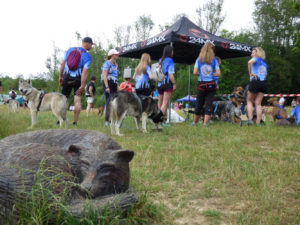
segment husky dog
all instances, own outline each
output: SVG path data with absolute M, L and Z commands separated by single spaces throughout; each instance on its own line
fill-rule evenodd
M 31 114 L 31 127 L 29 128 L 33 128 L 36 124 L 38 111 L 50 111 L 50 109 L 53 113 L 58 119 L 61 127 L 64 122 L 66 127 L 67 125 L 67 120 L 66 116 L 67 110 L 67 98 L 63 95 L 59 93 L 55 93 L 53 92 L 44 94 L 42 91 L 40 91 L 33 87 L 31 81 L 25 81 L 22 79 L 19 80 L 19 90 L 23 96 L 25 100 L 29 101 L 28 102 L 28 106 L 30 110 Z
M 10 112 L 14 112 L 14 113 L 18 112 L 19 108 L 19 102 L 17 100 L 13 99 L 9 99 L 5 97 L 3 97 L 3 100 L 5 104 L 8 104 L 9 110 Z
M 141 129 L 145 133 L 147 132 L 146 127 L 147 118 L 149 118 L 157 125 L 158 123 L 163 121 L 163 118 L 157 105 L 154 100 L 150 97 L 145 96 L 139 97 L 135 94 L 121 91 L 113 94 L 110 96 L 106 107 L 105 108 L 105 120 L 106 122 L 110 121 L 111 134 L 114 135 L 123 136 L 119 130 L 121 124 L 123 120 L 126 115 L 135 117 L 136 125 L 137 129 Z M 142 127 L 140 127 L 140 123 L 142 120 Z
M 220 119 L 222 118 L 222 116 L 226 118 L 231 122 L 240 122 L 241 120 L 241 110 L 240 108 L 244 100 L 244 89 L 241 87 L 235 87 L 230 97 L 230 100 L 224 101 L 214 101 L 213 104 L 213 108 Z

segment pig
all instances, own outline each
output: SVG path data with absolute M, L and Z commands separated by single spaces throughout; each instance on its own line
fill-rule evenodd
M 88 198 L 95 199 L 109 195 L 127 191 L 129 187 L 129 163 L 132 159 L 134 155 L 133 151 L 122 149 L 120 145 L 107 135 L 99 132 L 86 130 L 74 129 L 66 130 L 41 130 L 13 135 L 0 140 L 0 217 L 12 209 L 19 192 L 24 191 L 30 191 L 35 181 L 35 173 L 40 167 L 41 161 L 47 169 L 49 167 L 55 168 L 59 171 L 63 171 L 68 175 L 63 178 L 78 184 L 72 191 L 72 195 L 73 199 L 84 199 Z M 62 191 L 64 187 L 58 185 L 55 191 L 58 192 Z M 56 173 L 52 169 L 50 173 Z

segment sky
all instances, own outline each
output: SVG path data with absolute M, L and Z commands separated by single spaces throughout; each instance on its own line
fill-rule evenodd
M 78 42 L 74 33 L 78 32 L 83 36 L 90 36 L 96 41 L 100 41 L 105 47 L 110 39 L 114 44 L 114 29 L 117 27 L 132 24 L 142 15 L 150 15 L 155 25 L 152 36 L 159 32 L 158 25 L 170 23 L 175 15 L 184 13 L 188 15 L 189 19 L 195 22 L 197 17 L 196 11 L 206 0 L 188 0 L 184 1 L 164 0 L 153 0 L 149 1 L 137 0 L 116 0 L 112 1 L 90 0 L 78 1 L 80 0 L 9 0 L 0 2 L 0 27 L 1 31 L 0 40 L 1 45 L 0 64 L 0 76 L 7 75 L 15 78 L 18 74 L 22 74 L 25 78 L 29 78 L 33 75 L 47 71 L 45 64 L 46 59 L 52 55 L 55 46 L 65 51 L 70 47 L 78 46 Z M 227 16 L 221 28 L 231 31 L 237 31 L 243 28 L 251 29 L 254 25 L 253 24 L 252 14 L 254 9 L 254 0 L 224 0 L 223 11 Z

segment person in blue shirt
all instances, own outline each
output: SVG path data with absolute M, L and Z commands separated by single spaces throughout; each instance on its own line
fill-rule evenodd
M 105 61 L 102 66 L 102 71 L 101 78 L 103 81 L 103 88 L 105 96 L 105 105 L 107 104 L 110 94 L 114 93 L 118 91 L 118 67 L 117 60 L 119 56 L 119 52 L 117 50 L 113 49 L 109 50 L 109 51 Z
M 83 38 L 81 47 L 76 47 L 81 52 L 81 56 L 80 61 L 76 69 L 74 70 L 69 69 L 67 61 L 69 55 L 72 51 L 76 49 L 75 47 L 69 48 L 66 53 L 64 59 L 61 64 L 59 74 L 59 81 L 62 86 L 62 93 L 68 98 L 73 88 L 74 91 L 74 118 L 73 125 L 77 125 L 77 122 L 80 114 L 81 108 L 81 96 L 84 91 L 86 79 L 87 79 L 88 72 L 92 59 L 88 52 L 92 48 L 93 42 L 90 37 Z
M 248 125 L 254 123 L 252 122 L 253 116 L 253 102 L 255 105 L 257 119 L 256 117 L 256 124 L 260 124 L 262 116 L 262 110 L 261 103 L 265 93 L 267 92 L 267 77 L 268 67 L 265 61 L 264 62 L 265 57 L 265 53 L 263 49 L 260 47 L 255 47 L 252 51 L 251 58 L 248 63 L 248 69 L 250 77 L 249 90 L 248 88 L 247 99 L 247 105 L 248 121 Z
M 149 83 L 149 79 L 152 79 L 151 68 L 150 69 L 151 58 L 149 54 L 145 53 L 143 53 L 141 57 L 141 58 L 140 62 L 136 68 L 134 76 L 134 78 L 136 82 L 135 86 L 136 94 L 141 95 L 150 96 L 151 92 L 150 86 Z
M 204 104 L 205 102 L 204 116 L 204 120 L 203 125 L 207 126 L 211 116 L 212 112 L 212 104 L 216 91 L 216 86 L 215 77 L 220 77 L 220 69 L 216 58 L 214 52 L 214 45 L 210 42 L 206 42 L 204 46 L 201 49 L 199 56 L 196 60 L 194 68 L 193 74 L 198 76 L 198 80 L 197 93 L 195 113 L 193 125 L 197 124 L 202 113 Z
M 168 46 L 165 46 L 163 51 L 163 55 L 159 62 L 162 66 L 163 73 L 165 74 L 165 78 L 160 82 L 157 83 L 158 92 L 159 94 L 158 103 L 158 107 L 161 111 L 158 117 L 162 115 L 166 116 L 166 113 L 167 107 L 172 95 L 172 92 L 176 90 L 176 84 L 174 75 L 175 73 L 175 66 L 174 62 L 172 58 L 174 53 L 173 51 L 173 47 L 170 46 L 170 45 L 166 45 Z
M 295 117 L 295 122 L 296 120 L 297 125 L 300 125 L 300 97 L 297 97 L 297 105 L 296 107 L 292 109 L 291 116 L 291 117 Z

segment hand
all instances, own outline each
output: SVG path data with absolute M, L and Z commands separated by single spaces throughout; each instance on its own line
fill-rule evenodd
M 106 93 L 110 93 L 110 90 L 108 86 L 105 90 Z
M 250 75 L 252 78 L 256 77 L 254 76 L 256 75 L 251 73 Z
M 81 96 L 84 90 L 84 86 L 80 86 L 76 92 L 75 95 L 77 96 Z
M 177 83 L 173 84 L 173 91 L 177 90 L 176 89 L 176 84 Z
M 59 77 L 59 83 L 62 84 L 63 82 L 63 78 L 61 77 Z

